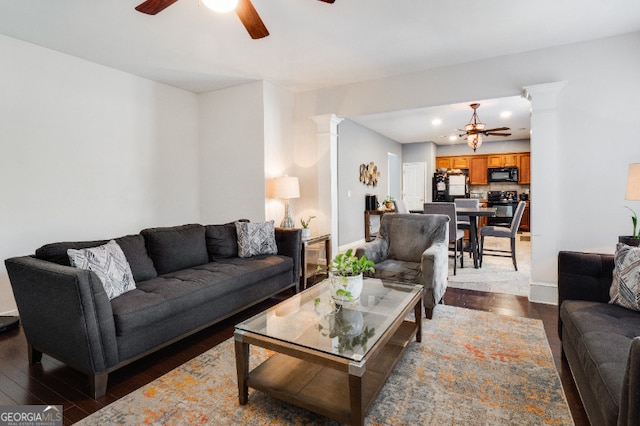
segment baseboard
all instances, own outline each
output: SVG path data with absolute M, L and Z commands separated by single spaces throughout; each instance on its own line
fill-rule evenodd
M 340 253 L 344 253 L 345 252 L 349 249 L 353 249 L 354 251 L 359 247 L 360 247 L 366 243 L 367 242 L 363 239 L 345 245 L 339 246 L 338 249 Z
M 544 304 L 557 305 L 558 301 L 558 289 L 556 284 L 552 283 L 538 283 L 532 282 L 530 285 L 530 289 L 529 298 L 530 302 L 540 303 Z

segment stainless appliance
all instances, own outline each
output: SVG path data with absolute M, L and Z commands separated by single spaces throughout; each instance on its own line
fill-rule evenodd
M 506 226 L 510 226 L 516 209 L 518 204 L 518 196 L 517 191 L 488 191 L 487 196 L 487 206 L 496 208 L 496 216 L 492 217 L 488 217 L 488 225 Z
M 440 170 L 434 174 L 433 179 L 432 200 L 435 202 L 451 202 L 456 198 L 469 198 L 469 184 L 468 169 L 453 169 L 445 171 Z
M 517 167 L 510 167 L 506 168 L 488 168 L 488 182 L 518 182 L 518 171 Z

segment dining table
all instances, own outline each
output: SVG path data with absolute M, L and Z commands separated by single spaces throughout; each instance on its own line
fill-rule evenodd
M 496 215 L 497 208 L 492 207 L 456 207 L 456 213 L 457 217 L 466 216 L 470 218 L 469 238 L 474 262 L 474 268 L 479 268 L 478 229 L 477 225 L 478 221 L 478 217 L 492 217 Z

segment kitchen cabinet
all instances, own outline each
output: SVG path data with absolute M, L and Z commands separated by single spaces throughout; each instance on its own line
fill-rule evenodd
M 519 231 L 523 231 L 530 232 L 530 203 L 531 202 L 527 201 L 526 206 L 521 219 L 520 225 L 518 229 Z
M 500 154 L 488 155 L 488 166 L 493 168 L 498 167 L 518 167 L 518 154 L 512 153 L 507 154 Z
M 452 158 L 452 168 L 457 169 L 461 169 L 463 168 L 468 169 L 469 167 L 469 157 L 467 156 L 455 156 L 450 158 Z
M 523 184 L 530 185 L 530 153 L 523 153 L 518 155 L 518 170 L 519 168 L 518 183 Z
M 452 168 L 452 157 L 437 157 L 436 160 L 436 169 L 440 169 L 443 168 L 448 169 Z
M 474 156 L 470 157 L 469 162 L 469 181 L 470 185 L 484 185 L 488 184 L 487 166 L 488 162 L 487 156 L 481 155 L 483 156 Z

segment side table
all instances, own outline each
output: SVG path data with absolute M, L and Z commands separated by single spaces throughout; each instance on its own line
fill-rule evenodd
M 313 266 L 309 269 L 307 252 L 310 246 L 322 243 L 324 242 L 325 255 L 327 263 L 330 263 L 332 259 L 331 254 L 331 234 L 325 234 L 323 235 L 313 236 L 307 239 L 302 239 L 301 256 L 301 289 L 303 290 L 307 288 L 307 279 L 318 274 L 317 268 L 318 264 L 310 265 Z

